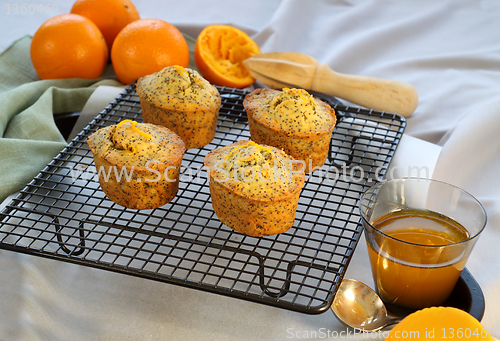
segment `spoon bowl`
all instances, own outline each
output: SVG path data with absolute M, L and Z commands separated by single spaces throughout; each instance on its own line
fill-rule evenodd
M 340 321 L 353 328 L 362 329 L 365 331 L 377 331 L 399 322 L 401 318 L 393 315 L 388 312 L 383 302 L 375 291 L 366 285 L 358 281 L 351 279 L 344 279 L 339 287 L 332 304 L 332 309 Z

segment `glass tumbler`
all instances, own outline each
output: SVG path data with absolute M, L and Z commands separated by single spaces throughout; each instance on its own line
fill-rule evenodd
M 435 180 L 415 178 L 393 179 L 374 185 L 363 194 L 359 203 L 371 267 L 376 290 L 388 307 L 394 311 L 412 311 L 441 304 L 447 300 L 453 289 L 479 236 L 486 225 L 486 213 L 480 202 L 464 190 L 449 184 Z

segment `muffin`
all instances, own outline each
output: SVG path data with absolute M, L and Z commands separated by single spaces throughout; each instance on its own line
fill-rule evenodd
M 279 149 L 268 146 L 260 145 L 252 141 L 239 141 L 228 146 L 212 150 L 205 158 L 204 162 L 209 174 L 209 185 L 213 208 L 220 221 L 236 231 L 251 236 L 266 236 L 286 232 L 294 223 L 300 192 L 304 183 L 305 174 L 302 166 Z
M 169 202 L 176 196 L 179 186 L 179 176 L 181 163 L 185 150 L 185 144 L 179 136 L 165 127 L 128 120 L 124 120 L 116 125 L 108 126 L 100 129 L 89 136 L 87 142 L 93 154 L 93 159 L 99 175 L 100 186 L 109 199 L 122 206 L 133 209 L 153 209 L 161 206 Z
M 187 149 L 203 147 L 212 141 L 215 135 L 218 114 L 221 103 L 221 98 L 217 89 L 193 70 L 179 66 L 172 66 L 141 78 L 137 81 L 136 90 L 139 97 L 144 122 L 165 126 L 179 135 L 184 142 Z
M 244 107 L 247 113 L 251 138 L 255 142 L 281 148 L 289 155 L 298 160 L 303 160 L 307 174 L 324 165 L 328 154 L 332 132 L 336 123 L 335 111 L 326 103 L 313 97 L 304 89 L 286 88 L 282 91 L 271 89 L 257 89 L 244 97 Z

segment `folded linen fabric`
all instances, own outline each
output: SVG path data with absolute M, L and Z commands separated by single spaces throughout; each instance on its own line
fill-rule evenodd
M 7 49 L 0 54 L 0 202 L 4 201 L 7 196 L 21 189 L 48 164 L 66 144 L 65 140 L 54 122 L 54 116 L 64 113 L 81 111 L 89 98 L 98 86 L 103 85 L 122 87 L 126 87 L 118 81 L 110 62 L 99 79 L 71 79 L 39 80 L 30 58 L 31 35 L 25 35 L 11 44 Z M 196 70 L 196 65 L 194 59 L 194 51 L 195 39 L 183 33 L 190 52 L 190 62 L 189 67 Z
M 31 40 L 31 36 L 23 36 L 15 42 L 0 54 L 0 202 L 4 200 L 7 196 L 23 188 L 66 144 L 54 121 L 54 115 L 70 112 L 80 111 L 97 86 L 101 85 L 122 86 L 122 84 L 115 80 L 109 70 L 110 64 L 101 79 L 73 79 L 39 80 L 30 59 L 29 49 Z

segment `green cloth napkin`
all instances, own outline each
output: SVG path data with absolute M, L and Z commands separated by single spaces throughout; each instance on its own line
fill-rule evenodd
M 98 85 L 124 86 L 115 79 L 110 79 L 109 66 L 101 79 L 74 79 L 40 80 L 31 62 L 29 51 L 32 36 L 24 36 L 15 42 L 0 54 L 0 202 L 4 200 L 7 196 L 21 189 L 48 164 L 66 144 L 54 121 L 54 115 L 70 112 L 81 111 L 87 100 Z
M 90 96 L 98 86 L 105 85 L 125 87 L 117 80 L 110 62 L 99 79 L 73 79 L 39 80 L 31 61 L 30 52 L 31 36 L 26 35 L 14 42 L 4 51 L 0 55 L 0 203 L 8 196 L 21 189 L 49 163 L 66 144 L 54 121 L 54 116 L 63 113 L 81 111 Z M 190 51 L 190 68 L 196 69 L 194 58 L 194 48 L 195 40 L 188 35 L 184 35 Z

